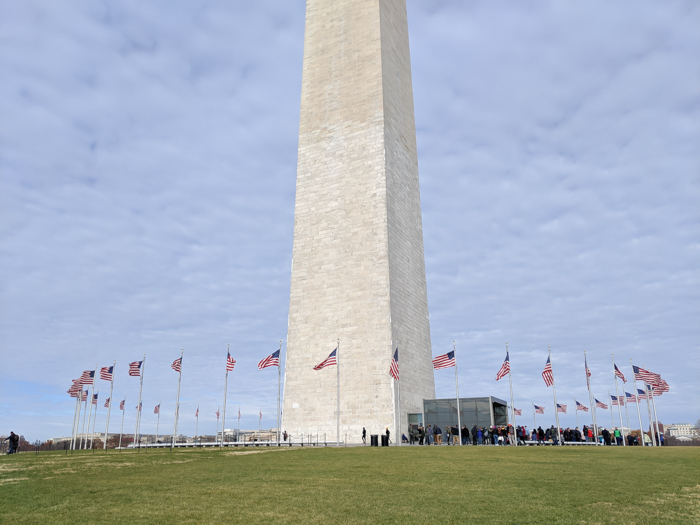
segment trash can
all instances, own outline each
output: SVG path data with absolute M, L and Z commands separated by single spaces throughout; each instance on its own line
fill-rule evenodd
M 371 435 L 370 438 L 371 442 L 371 446 L 376 447 L 378 447 L 378 435 Z
M 382 434 L 381 437 L 381 443 L 382 447 L 387 446 L 389 446 L 389 436 L 385 435 L 387 434 Z

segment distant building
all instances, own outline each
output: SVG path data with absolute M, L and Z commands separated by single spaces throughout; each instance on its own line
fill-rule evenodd
M 698 436 L 697 430 L 693 425 L 689 423 L 683 424 L 673 424 L 667 427 L 667 431 L 669 436 L 677 437 L 681 436 L 688 437 Z

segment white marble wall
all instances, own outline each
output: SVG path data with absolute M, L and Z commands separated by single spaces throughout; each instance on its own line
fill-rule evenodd
M 364 425 L 371 434 L 390 428 L 393 435 L 395 390 L 388 372 L 392 351 L 391 340 L 399 338 L 402 381 L 401 399 L 403 423 L 408 412 L 422 412 L 422 398 L 434 398 L 416 147 L 405 0 L 307 0 L 292 275 L 282 428 L 297 438 L 302 433 L 336 435 L 336 367 L 314 372 L 313 367 L 327 357 L 340 339 L 341 436 L 357 442 Z

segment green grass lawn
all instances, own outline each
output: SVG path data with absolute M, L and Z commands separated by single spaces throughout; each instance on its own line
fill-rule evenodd
M 164 450 L 82 453 L 66 456 L 61 453 L 27 454 L 0 457 L 0 523 L 26 522 L 43 523 L 233 523 L 410 523 L 433 524 L 470 523 L 700 523 L 700 450 L 688 447 L 641 448 L 581 447 L 425 447 L 363 448 L 227 450 Z

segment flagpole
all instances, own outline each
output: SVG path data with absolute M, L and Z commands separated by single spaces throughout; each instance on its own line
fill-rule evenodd
M 279 344 L 279 348 L 280 356 L 279 354 L 278 373 L 278 388 L 277 411 L 277 443 L 279 447 L 280 442 L 281 432 L 280 428 L 281 424 L 280 417 L 280 405 L 281 383 L 281 358 L 282 360 L 281 352 L 281 348 L 282 342 L 280 339 Z
M 616 395 L 618 400 L 618 407 L 619 417 L 621 425 L 621 432 L 623 440 L 623 447 L 626 446 L 626 437 L 624 429 L 624 425 L 622 422 L 621 409 L 619 392 L 618 387 L 617 375 L 615 371 L 615 367 L 614 354 L 611 354 L 612 358 L 615 384 Z M 626 407 L 626 401 L 625 404 Z
M 83 424 L 80 441 L 80 445 L 77 449 L 83 449 L 85 442 L 84 444 L 85 432 L 85 427 L 87 412 L 87 401 L 86 399 L 86 404 L 83 411 Z M 82 387 L 81 390 L 81 402 L 82 400 L 83 394 Z M 89 391 L 84 392 L 88 394 L 89 394 Z
M 628 404 L 626 394 L 624 391 L 624 385 L 623 387 L 623 393 L 625 393 L 625 404 L 626 420 L 628 428 L 631 432 L 631 428 L 629 422 L 628 408 Z
M 644 389 L 649 421 L 650 431 L 651 436 L 652 446 L 656 446 L 655 438 L 656 439 L 654 430 L 653 419 L 651 414 L 651 410 L 649 400 L 649 391 L 646 382 L 643 382 L 645 389 Z
M 458 384 L 458 373 L 457 369 L 456 348 L 456 343 L 453 339 L 453 351 L 455 358 L 455 376 L 456 392 L 457 406 L 458 426 L 458 430 L 461 434 L 461 426 L 460 403 Z M 461 439 L 459 439 L 458 442 L 461 447 Z
M 340 352 L 339 349 L 340 344 L 339 343 L 339 337 L 337 341 L 336 357 L 337 365 L 336 363 L 337 373 L 337 435 L 336 446 L 339 447 L 340 425 L 340 398 L 339 375 L 340 361 L 339 356 Z
M 652 413 L 651 409 L 651 405 L 649 402 L 649 397 L 650 387 L 646 381 L 643 382 L 644 386 L 645 398 L 647 406 L 648 413 L 650 425 L 650 432 L 651 436 L 652 446 L 657 446 L 656 441 L 656 435 L 654 427 L 654 422 Z M 652 401 L 653 399 L 653 390 L 652 392 Z
M 642 442 L 642 446 L 644 446 L 643 433 L 644 435 L 641 416 L 641 412 L 639 406 L 640 402 L 636 385 L 636 378 L 633 367 L 632 363 L 632 359 L 630 359 L 630 364 L 632 373 L 634 392 L 638 414 L 640 429 L 640 438 Z
M 533 422 L 534 426 L 533 430 L 536 430 L 537 428 L 536 420 L 536 416 L 534 402 L 531 402 L 533 407 Z
M 557 427 L 557 431 L 559 444 L 561 444 L 561 434 L 558 413 L 558 408 L 556 398 L 556 389 L 555 384 L 552 364 L 551 359 L 551 347 L 548 346 L 550 366 L 552 369 L 552 380 L 553 392 L 554 400 L 555 416 Z
M 70 449 L 74 451 L 77 432 L 76 414 L 79 420 L 79 401 L 82 396 L 82 384 L 80 394 L 76 398 L 76 406 L 74 410 L 74 420 L 72 429 L 71 444 Z
M 579 427 L 578 408 L 578 406 L 575 396 L 574 398 L 575 402 L 574 406 L 576 415 L 577 425 L 577 430 Z
M 124 410 L 122 410 L 122 419 L 120 432 L 119 443 L 119 449 L 121 449 L 122 439 L 123 430 L 124 416 L 125 411 L 126 407 L 126 397 L 125 395 L 124 402 Z
M 158 442 L 159 432 L 159 421 L 161 408 L 162 400 L 159 400 L 157 419 L 157 428 L 156 439 L 156 443 Z
M 509 374 L 508 372 L 510 390 L 511 404 L 512 417 L 513 425 L 514 432 L 516 432 L 516 437 L 514 445 L 517 446 L 518 444 L 515 414 L 513 393 L 511 371 L 512 365 L 510 361 L 509 356 L 508 344 L 506 341 L 506 346 L 507 354 L 509 361 Z M 460 428 L 460 438 L 461 436 L 461 426 Z M 461 438 L 460 441 L 461 444 Z
M 217 422 L 216 437 L 217 441 L 219 438 L 219 422 L 220 406 L 217 406 Z
M 658 438 L 659 442 L 659 446 L 661 446 L 661 438 L 659 430 L 658 421 L 658 417 L 656 411 L 654 395 L 654 387 L 655 386 L 651 385 L 652 391 L 652 403 L 655 422 L 656 427 L 656 431 Z
M 611 420 L 612 426 L 611 430 L 612 428 L 614 430 L 615 425 L 614 422 L 612 404 L 612 397 L 610 394 L 609 389 L 608 391 L 610 406 Z M 619 402 L 619 397 L 618 399 L 618 404 Z
M 97 411 L 99 407 L 99 402 L 94 406 L 96 406 L 94 416 L 94 418 L 92 422 L 92 430 L 90 438 L 90 447 L 92 450 L 94 435 L 94 430 L 96 423 Z M 99 389 L 97 392 L 98 398 L 99 396 Z
M 88 419 L 87 432 L 85 435 L 85 444 L 84 448 L 87 449 L 88 439 L 88 435 L 90 432 L 90 428 L 92 420 L 92 401 L 94 396 L 95 388 L 95 384 L 97 379 L 97 375 L 98 365 L 96 364 L 92 385 L 92 390 L 89 401 L 90 403 L 90 407 L 88 413 Z
M 195 441 L 195 445 L 196 443 L 198 432 L 198 426 L 199 408 L 199 403 L 198 405 L 196 415 L 196 422 Z
M 586 374 L 587 386 L 589 393 L 589 400 L 591 408 L 592 423 L 593 425 L 595 441 L 597 444 L 598 440 L 597 413 L 593 395 L 591 389 L 590 385 L 589 370 L 587 363 L 586 351 L 584 348 L 585 374 Z
M 239 442 L 240 440 L 240 407 L 239 405 L 238 413 L 237 432 L 236 437 L 236 441 Z M 222 433 L 223 431 L 223 426 L 222 428 Z
M 135 430 L 134 437 L 134 448 L 136 445 L 138 432 L 139 430 L 140 416 L 141 412 L 142 394 L 143 377 L 145 372 L 145 366 L 146 354 L 144 354 L 143 360 L 141 364 L 140 371 L 140 384 L 139 397 L 137 407 L 137 413 Z M 126 411 L 126 405 L 125 408 Z
M 228 370 L 228 357 L 230 354 L 230 344 L 227 344 L 227 360 L 226 367 L 225 384 L 224 401 L 223 408 L 222 429 L 221 434 L 220 449 L 223 445 L 223 443 L 225 436 L 225 422 L 226 414 L 227 392 L 227 383 L 229 371 Z M 218 420 L 217 425 L 218 427 Z
M 114 360 L 112 371 L 112 378 L 110 386 L 110 395 L 108 409 L 108 414 L 105 433 L 104 446 L 104 450 L 106 450 L 107 446 L 108 432 L 109 424 L 111 413 L 111 406 L 112 402 L 114 377 L 116 366 L 116 360 Z
M 179 371 L 178 386 L 176 402 L 175 420 L 174 425 L 173 438 L 174 442 L 177 438 L 177 433 L 179 414 L 179 400 L 181 381 L 182 359 L 184 355 L 184 348 L 181 351 L 181 356 L 179 366 Z

